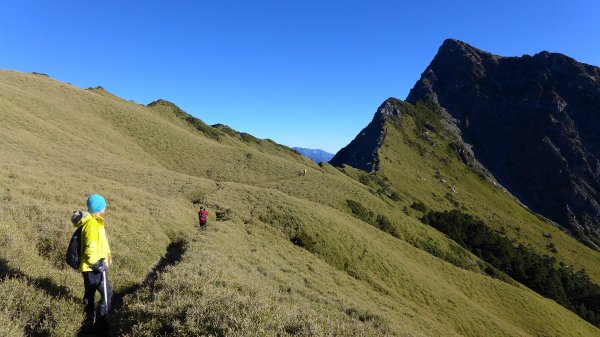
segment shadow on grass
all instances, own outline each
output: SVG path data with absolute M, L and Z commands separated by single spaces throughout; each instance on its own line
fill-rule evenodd
M 157 263 L 146 276 L 143 281 L 127 288 L 122 291 L 114 293 L 111 303 L 111 309 L 112 315 L 111 319 L 114 323 L 115 332 L 119 335 L 127 334 L 126 330 L 131 328 L 132 324 L 128 320 L 127 314 L 122 310 L 124 303 L 125 296 L 131 295 L 143 288 L 152 286 L 158 278 L 161 273 L 168 267 L 177 264 L 182 258 L 187 249 L 187 241 L 183 239 L 179 239 L 170 243 L 167 247 L 165 255 L 159 259 Z
M 83 324 L 79 330 L 77 336 L 96 336 L 119 335 L 125 334 L 122 330 L 128 329 L 133 325 L 128 316 L 121 310 L 124 304 L 124 299 L 127 295 L 131 295 L 145 287 L 151 287 L 166 268 L 176 264 L 181 260 L 187 248 L 187 241 L 181 239 L 170 243 L 167 247 L 165 255 L 159 259 L 159 260 L 146 276 L 143 281 L 127 288 L 122 291 L 114 293 L 112 300 L 111 318 L 114 328 L 107 332 L 99 331 L 95 331 L 85 332 Z M 41 290 L 53 298 L 61 298 L 78 304 L 82 304 L 82 299 L 72 295 L 67 287 L 62 286 L 55 283 L 48 277 L 40 278 L 34 278 L 26 274 L 18 268 L 11 267 L 9 263 L 6 259 L 0 258 L 0 283 L 6 279 L 13 278 L 21 280 L 34 287 Z M 34 331 L 30 335 L 36 335 Z
M 40 278 L 36 278 L 29 276 L 20 270 L 16 268 L 11 267 L 6 259 L 0 258 L 0 282 L 7 278 L 15 278 L 23 280 L 28 284 L 36 288 L 41 290 L 52 297 L 65 299 L 71 301 L 80 302 L 82 299 L 73 296 L 68 288 L 54 283 L 49 277 Z
M 12 278 L 21 280 L 34 287 L 42 291 L 51 297 L 64 299 L 78 304 L 82 304 L 82 299 L 76 297 L 71 294 L 68 288 L 56 284 L 49 277 L 39 278 L 34 278 L 29 276 L 20 270 L 16 268 L 11 267 L 6 259 L 0 258 L 0 282 Z M 26 326 L 25 334 L 29 336 L 46 336 L 47 333 L 39 331 L 37 328 L 41 326 L 44 319 L 43 313 L 42 316 L 37 318 L 32 318 L 39 323 Z M 81 330 L 78 335 L 81 336 Z

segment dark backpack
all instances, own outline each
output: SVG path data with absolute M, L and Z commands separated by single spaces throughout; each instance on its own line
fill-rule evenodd
M 80 264 L 81 256 L 81 241 L 82 227 L 84 226 L 79 226 L 72 236 L 69 243 L 66 254 L 66 263 L 74 269 L 78 269 Z M 74 225 L 79 223 L 83 217 L 87 215 L 87 212 L 79 211 L 75 211 L 71 217 L 71 221 Z
M 67 249 L 66 256 L 66 263 L 74 269 L 78 269 L 79 267 L 81 256 L 80 251 L 81 253 L 81 239 L 82 227 L 79 227 L 73 234 L 71 238 Z

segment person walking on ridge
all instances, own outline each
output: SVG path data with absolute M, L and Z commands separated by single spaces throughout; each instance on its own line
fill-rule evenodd
M 82 273 L 84 284 L 84 300 L 86 319 L 84 323 L 84 329 L 89 331 L 95 326 L 100 330 L 108 330 L 108 316 L 111 300 L 113 293 L 111 285 L 108 279 L 107 270 L 112 264 L 110 247 L 109 247 L 103 216 L 106 210 L 106 201 L 100 194 L 91 194 L 87 200 L 87 209 L 89 213 L 80 212 L 81 219 L 74 225 L 77 227 L 82 226 L 81 239 L 81 260 L 78 271 Z M 98 317 L 96 317 L 95 308 L 95 295 L 96 291 L 100 291 L 101 299 L 98 309 Z
M 201 228 L 205 226 L 207 222 L 208 213 L 204 207 L 202 207 L 198 213 L 199 219 L 199 225 Z

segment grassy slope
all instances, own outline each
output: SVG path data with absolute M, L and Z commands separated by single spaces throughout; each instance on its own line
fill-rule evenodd
M 468 213 L 478 216 L 496 229 L 505 231 L 508 236 L 525 245 L 529 245 L 541 254 L 551 255 L 568 265 L 573 265 L 577 269 L 584 268 L 596 282 L 600 282 L 600 254 L 582 245 L 555 227 L 549 224 L 522 206 L 500 187 L 474 173 L 461 163 L 446 145 L 452 140 L 445 132 L 429 132 L 425 135 L 425 130 L 418 125 L 426 120 L 435 125 L 437 117 L 431 111 L 422 106 L 418 108 L 411 108 L 412 113 L 386 125 L 387 132 L 384 144 L 379 153 L 382 159 L 379 175 L 389 179 L 394 188 L 406 195 L 405 202 L 399 203 L 406 206 L 415 201 L 420 201 L 437 210 L 459 208 Z M 559 249 L 557 254 L 550 251 L 547 246 L 551 241 Z M 551 238 L 545 237 L 543 233 L 550 233 Z M 438 122 L 437 129 L 442 130 Z
M 172 116 L 168 109 L 140 106 L 98 90 L 86 91 L 40 76 L 0 71 L 0 201 L 0 292 L 0 335 L 72 335 L 82 319 L 80 306 L 81 276 L 63 266 L 62 257 L 72 229 L 67 218 L 72 210 L 82 207 L 87 194 L 100 191 L 109 201 L 108 225 L 115 263 L 111 271 L 116 292 L 123 293 L 145 277 L 150 267 L 160 259 L 169 243 L 184 238 L 187 248 L 181 261 L 125 297 L 125 305 L 113 315 L 120 333 L 131 335 L 152 335 L 160 333 L 236 335 L 281 333 L 311 335 L 341 334 L 426 336 L 479 335 L 516 336 L 538 335 L 585 336 L 599 334 L 598 330 L 561 307 L 521 286 L 513 286 L 480 274 L 478 267 L 458 268 L 417 248 L 428 244 L 461 260 L 473 258 L 439 233 L 419 223 L 413 213 L 405 214 L 401 207 L 416 198 L 433 207 L 449 206 L 417 183 L 392 183 L 403 199 L 394 202 L 348 176 L 360 174 L 349 169 L 347 175 L 327 165 L 320 167 L 269 142 L 250 142 L 233 133 L 212 141 L 190 124 Z M 400 238 L 393 237 L 351 216 L 345 199 L 354 199 L 394 222 Z M 592 262 L 598 256 L 589 250 L 578 256 L 568 250 L 585 248 L 553 231 L 560 258 L 586 267 L 595 280 L 600 279 Z M 458 193 L 473 186 L 473 197 L 460 202 L 478 201 L 485 193 L 502 195 L 462 171 L 460 165 L 451 161 L 447 176 L 457 175 Z M 521 208 L 505 196 L 499 208 L 490 202 L 483 205 L 508 223 L 528 220 L 526 213 L 509 214 Z M 428 165 L 396 171 L 383 170 L 405 182 L 425 174 L 436 194 L 448 187 L 433 183 Z M 211 224 L 206 231 L 196 231 L 194 199 L 209 207 Z M 535 244 L 541 234 L 522 225 L 522 240 Z M 382 153 L 390 158 L 413 158 L 414 148 L 397 148 L 400 156 Z M 215 221 L 216 210 L 228 210 L 228 221 Z M 301 237 L 307 250 L 291 244 L 290 237 Z M 308 176 L 299 178 L 294 173 L 308 166 Z M 550 226 L 538 221 L 538 229 L 551 232 Z M 415 156 L 413 165 L 422 165 L 423 159 Z M 390 141 L 402 133 L 389 132 Z M 489 216 L 485 208 L 475 214 Z

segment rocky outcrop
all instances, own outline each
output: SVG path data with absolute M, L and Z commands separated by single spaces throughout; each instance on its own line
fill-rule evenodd
M 385 121 L 394 116 L 400 116 L 402 113 L 403 102 L 394 98 L 389 98 L 378 108 L 371 122 L 357 135 L 353 141 L 343 148 L 331 159 L 329 163 L 334 166 L 341 166 L 345 164 L 368 172 L 372 172 L 376 170 L 379 162 L 378 151 L 385 137 Z
M 474 155 L 508 190 L 533 210 L 569 229 L 575 236 L 596 249 L 600 242 L 600 68 L 580 63 L 562 54 L 542 52 L 533 56 L 513 57 L 501 57 L 482 51 L 456 40 L 446 40 L 438 53 L 409 94 L 407 102 L 427 101 L 436 104 L 444 111 L 446 124 L 455 128 L 465 142 L 470 145 Z

